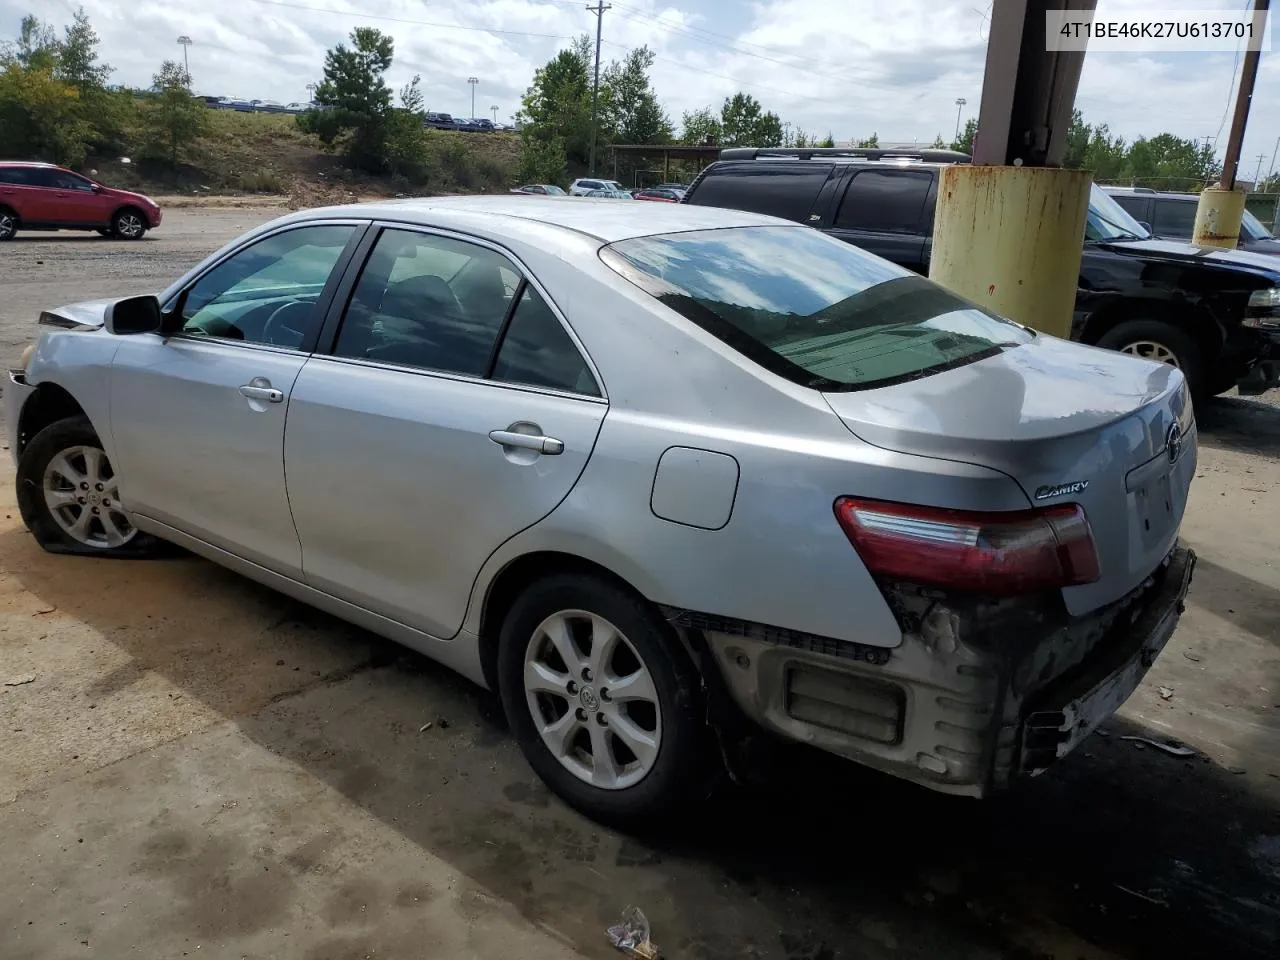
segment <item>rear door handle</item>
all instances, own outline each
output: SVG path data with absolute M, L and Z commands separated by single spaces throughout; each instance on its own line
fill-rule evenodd
M 255 378 L 254 382 L 240 386 L 239 391 L 241 395 L 249 399 L 275 403 L 283 402 L 284 396 L 282 391 L 260 382 L 264 378 Z
M 504 430 L 492 430 L 488 435 L 491 440 L 505 448 L 527 449 L 546 455 L 561 455 L 564 450 L 564 443 L 558 439 L 541 435 L 536 435 Z

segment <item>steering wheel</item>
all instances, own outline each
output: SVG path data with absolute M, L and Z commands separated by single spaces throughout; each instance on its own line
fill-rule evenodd
M 298 321 L 310 320 L 314 308 L 314 304 L 299 300 L 291 300 L 274 309 L 262 327 L 262 340 L 274 345 L 287 346 L 299 346 L 306 336 L 308 331 L 290 325 L 287 321 L 290 312 L 298 312 Z M 273 335 L 277 327 L 295 338 L 289 343 L 278 342 Z

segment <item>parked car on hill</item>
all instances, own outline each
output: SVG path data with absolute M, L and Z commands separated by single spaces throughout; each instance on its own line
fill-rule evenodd
M 621 200 L 630 200 L 634 199 L 631 193 L 623 189 L 617 189 L 605 188 L 588 191 L 584 196 L 588 198 L 599 198 Z
M 1238 387 L 1241 393 L 1260 394 L 1280 378 L 1280 344 L 1273 344 L 1264 327 L 1280 318 L 1280 260 L 1242 251 L 1211 251 L 1178 242 L 1157 240 L 1100 187 L 1092 187 L 1072 329 L 1073 339 L 1179 366 L 1198 395 L 1214 395 Z M 968 162 L 968 156 L 951 151 L 844 148 L 767 149 L 729 148 L 694 181 L 682 203 L 748 210 L 801 222 L 922 274 L 928 274 L 939 173 L 947 163 Z
M 647 188 L 635 191 L 632 195 L 633 199 L 648 201 L 678 203 L 683 195 L 673 189 L 661 188 Z
M 50 551 L 100 557 L 145 557 L 164 539 L 411 647 L 498 691 L 510 728 L 532 767 L 568 802 L 600 819 L 630 825 L 684 818 L 741 739 L 764 729 L 946 793 L 982 797 L 1041 771 L 1078 747 L 1135 689 L 1176 628 L 1195 562 L 1178 535 L 1197 461 L 1197 429 L 1183 374 L 1175 368 L 1042 335 L 991 314 L 902 268 L 802 225 L 733 210 L 637 202 L 621 216 L 593 204 L 506 195 L 421 199 L 305 210 L 261 226 L 218 251 L 160 293 L 52 308 L 3 392 L 19 509 L 36 541 Z M 849 799 L 805 796 L 810 807 Z
M 93 230 L 103 235 L 128 240 L 140 240 L 148 230 L 159 226 L 162 218 L 160 207 L 146 195 L 109 187 L 85 176 L 52 164 L 30 162 L 0 161 L 0 241 L 11 240 L 19 230 Z

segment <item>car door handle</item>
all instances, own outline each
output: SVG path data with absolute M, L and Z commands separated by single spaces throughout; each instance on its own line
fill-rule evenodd
M 539 435 L 535 435 L 505 430 L 492 430 L 488 435 L 492 441 L 506 448 L 528 449 L 546 455 L 561 455 L 564 450 L 564 444 L 560 439 Z
M 252 383 L 239 386 L 239 393 L 247 399 L 278 403 L 283 401 L 284 395 L 281 390 L 265 385 Z

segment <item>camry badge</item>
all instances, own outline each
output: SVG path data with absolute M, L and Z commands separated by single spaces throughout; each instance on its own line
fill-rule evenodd
M 1166 435 L 1166 451 L 1169 462 L 1173 463 L 1177 461 L 1181 453 L 1183 445 L 1183 437 L 1179 426 L 1176 422 L 1170 425 Z
M 1037 488 L 1034 494 L 1034 499 L 1038 501 L 1065 495 L 1083 493 L 1089 485 L 1089 480 L 1081 480 L 1058 485 L 1044 486 Z

